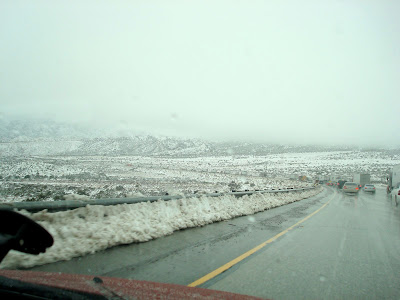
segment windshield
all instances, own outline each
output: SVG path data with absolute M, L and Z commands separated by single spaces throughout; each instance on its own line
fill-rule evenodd
M 55 243 L 43 253 L 36 255 L 11 250 L 0 264 L 2 270 L 19 270 L 118 278 L 202 288 L 272 299 L 367 298 L 400 298 L 400 262 L 397 258 L 400 247 L 400 199 L 396 189 L 400 181 L 399 102 L 400 86 L 400 27 L 398 2 L 318 1 L 82 1 L 54 2 L 40 1 L 1 1 L 0 11 L 0 209 L 12 209 L 34 220 L 51 234 Z

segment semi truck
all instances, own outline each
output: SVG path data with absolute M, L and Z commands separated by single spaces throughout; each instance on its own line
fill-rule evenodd
M 387 184 L 390 190 L 391 190 L 398 187 L 400 183 L 400 163 L 399 165 L 392 166 L 394 167 L 388 173 L 387 180 Z
M 352 181 L 356 183 L 361 187 L 362 187 L 366 184 L 369 184 L 370 182 L 370 174 L 362 173 L 357 173 L 353 175 L 353 177 Z
M 391 193 L 391 196 L 394 197 L 396 205 L 397 206 L 400 200 L 400 163 L 399 165 L 392 166 L 394 167 L 388 172 L 387 181 L 387 194 Z

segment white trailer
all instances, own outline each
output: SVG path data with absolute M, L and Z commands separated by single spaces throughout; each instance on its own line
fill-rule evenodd
M 387 188 L 387 193 L 391 193 L 391 197 L 395 196 L 394 197 L 396 205 L 397 206 L 399 202 L 400 194 L 400 165 L 395 165 L 389 173 L 387 179 L 388 183 Z
M 359 184 L 359 185 L 363 186 L 370 183 L 370 174 L 363 173 L 365 174 L 359 173 L 357 173 L 353 175 L 353 179 L 352 181 Z
M 400 183 L 400 164 L 398 165 L 393 166 L 392 170 L 389 172 L 387 180 L 388 182 L 388 186 L 390 189 L 391 190 L 395 188 L 399 187 Z

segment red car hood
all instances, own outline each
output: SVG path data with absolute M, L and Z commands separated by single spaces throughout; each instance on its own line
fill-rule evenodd
M 192 299 L 194 298 L 201 299 L 205 298 L 210 299 L 261 299 L 254 297 L 220 291 L 185 286 L 173 284 L 160 283 L 127 279 L 106 277 L 95 277 L 87 275 L 41 272 L 6 270 L 0 270 L 0 276 L 29 283 L 72 291 L 81 292 L 104 296 L 108 298 L 118 296 L 124 299 Z

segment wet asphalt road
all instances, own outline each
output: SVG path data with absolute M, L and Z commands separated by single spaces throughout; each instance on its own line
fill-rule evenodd
M 400 210 L 391 199 L 387 198 L 384 190 L 378 190 L 375 195 L 361 192 L 357 195 L 346 195 L 328 187 L 324 192 L 314 197 L 253 215 L 208 225 L 204 227 L 184 230 L 150 242 L 115 247 L 102 252 L 65 262 L 60 262 L 33 268 L 31 270 L 88 274 L 99 276 L 119 277 L 187 285 L 207 274 L 286 229 L 306 217 L 325 204 L 329 202 L 322 210 L 284 235 L 223 273 L 200 285 L 201 287 L 275 299 L 380 299 L 400 299 Z

